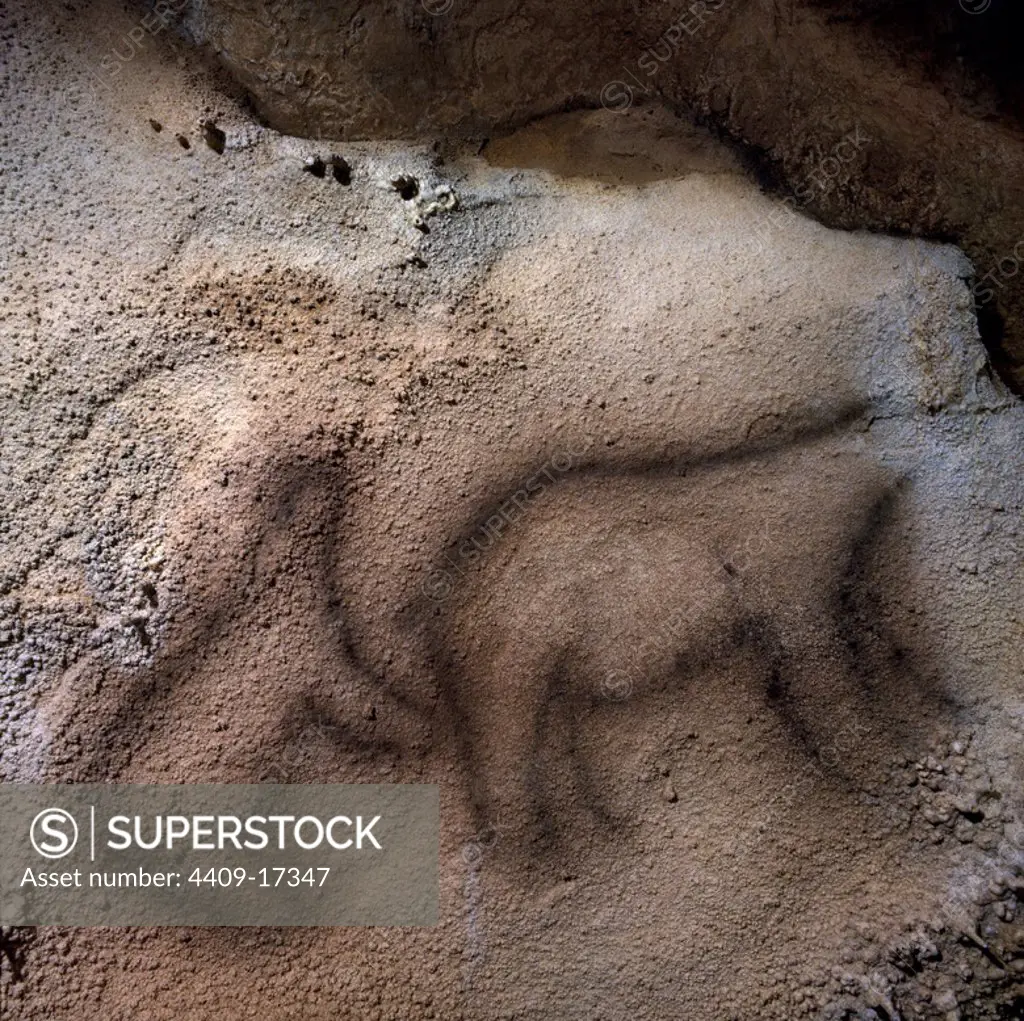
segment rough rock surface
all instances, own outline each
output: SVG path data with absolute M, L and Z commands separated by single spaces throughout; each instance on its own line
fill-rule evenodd
M 305 141 L 260 127 L 171 31 L 148 34 L 112 76 L 101 60 L 139 18 L 111 4 L 89 15 L 15 2 L 3 6 L 2 211 L 11 243 L 1 252 L 0 771 L 5 779 L 202 781 L 432 781 L 442 786 L 442 922 L 435 930 L 42 930 L 5 932 L 0 994 L 11 1019 L 399 1018 L 986 1019 L 1012 1018 L 1023 994 L 1021 779 L 1021 406 L 992 372 L 977 331 L 967 259 L 950 245 L 831 230 L 763 195 L 728 148 L 656 110 L 575 112 L 492 144 Z M 303 172 L 314 155 L 345 157 L 351 182 Z M 222 154 L 203 142 L 200 117 L 225 132 Z
M 1020 390 L 1024 389 L 1024 291 L 1018 280 L 1024 259 L 1024 94 L 1012 40 L 1021 38 L 1024 16 L 1012 0 L 670 0 L 641 4 L 612 0 L 562 5 L 536 0 L 402 0 L 269 3 L 264 0 L 195 0 L 183 22 L 241 80 L 272 125 L 295 134 L 362 138 L 493 134 L 543 115 L 581 106 L 622 110 L 638 104 L 656 103 L 709 124 L 739 147 L 765 180 L 831 226 L 912 234 L 960 244 L 976 265 L 986 339 L 998 368 Z

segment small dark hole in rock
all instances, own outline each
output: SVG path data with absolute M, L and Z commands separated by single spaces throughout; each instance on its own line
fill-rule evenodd
M 211 121 L 203 121 L 201 124 L 202 135 L 207 145 L 218 154 L 223 154 L 226 146 L 226 134 Z
M 334 179 L 346 187 L 351 184 L 352 174 L 351 167 L 343 157 L 334 154 L 331 159 L 332 171 Z
M 151 127 L 154 131 L 158 133 L 163 130 L 163 125 L 158 121 L 152 118 L 149 118 L 149 123 Z
M 419 193 L 419 181 L 414 177 L 402 175 L 392 180 L 392 186 L 400 195 L 403 200 L 409 201 L 415 198 Z
M 309 173 L 318 178 L 324 178 L 326 170 L 326 164 L 318 155 L 307 159 L 303 166 L 303 171 Z
M 191 148 L 190 143 L 186 136 L 180 133 L 176 135 L 177 141 L 182 148 L 187 150 Z

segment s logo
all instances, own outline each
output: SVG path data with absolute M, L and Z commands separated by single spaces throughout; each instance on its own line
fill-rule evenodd
M 35 850 L 42 856 L 49 859 L 56 859 L 64 857 L 74 849 L 78 839 L 78 827 L 73 817 L 63 809 L 51 808 L 38 813 L 31 824 L 30 839 Z

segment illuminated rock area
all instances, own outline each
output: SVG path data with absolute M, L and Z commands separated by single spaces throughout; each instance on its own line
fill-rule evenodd
M 1023 411 L 986 354 L 971 293 L 977 270 L 953 244 L 832 229 L 757 186 L 745 153 L 660 106 L 547 112 L 527 97 L 513 119 L 531 122 L 483 143 L 459 117 L 355 142 L 328 119 L 321 138 L 290 137 L 260 123 L 222 71 L 204 65 L 178 24 L 132 36 L 143 14 L 111 5 L 102 15 L 12 3 L 5 11 L 4 211 L 0 545 L 0 774 L 5 780 L 440 784 L 441 922 L 435 929 L 46 929 L 4 931 L 3 993 L 10 1018 L 580 1019 L 1010 1018 L 1020 1002 L 1021 537 Z M 819 171 L 846 197 L 881 136 L 855 117 L 837 124 Z M 183 25 L 240 52 L 278 37 L 262 22 L 231 30 L 197 4 Z M 280 60 L 317 33 L 313 22 L 282 41 Z M 552 53 L 524 13 L 520 35 Z

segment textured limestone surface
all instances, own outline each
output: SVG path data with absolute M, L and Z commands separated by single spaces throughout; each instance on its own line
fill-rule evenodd
M 1006 0 L 663 0 L 652 3 L 599 0 L 564 5 L 535 0 L 378 0 L 294 0 L 288 4 L 261 0 L 177 0 L 183 27 L 248 89 L 259 111 L 278 129 L 310 137 L 321 133 L 343 138 L 490 136 L 548 114 L 585 106 L 620 111 L 655 104 L 708 124 L 740 150 L 765 181 L 832 226 L 905 233 L 959 243 L 976 264 L 986 340 L 1000 371 L 1024 393 L 1024 291 L 1016 283 L 1024 257 L 1024 99 L 1014 41 L 1024 28 L 1020 6 Z
M 734 152 L 673 114 L 646 108 L 565 113 L 488 144 L 296 138 L 266 128 L 174 30 L 148 33 L 112 75 L 103 59 L 138 26 L 138 11 L 100 3 L 91 11 L 4 4 L 0 199 L 7 241 L 0 252 L 0 776 L 6 780 L 438 782 L 442 796 L 441 923 L 432 930 L 47 929 L 4 931 L 0 994 L 11 1019 L 389 1018 L 676 1019 L 1010 1018 L 1022 997 L 1021 664 L 1022 407 L 993 372 L 978 333 L 968 259 L 955 246 L 830 229 L 761 192 Z

